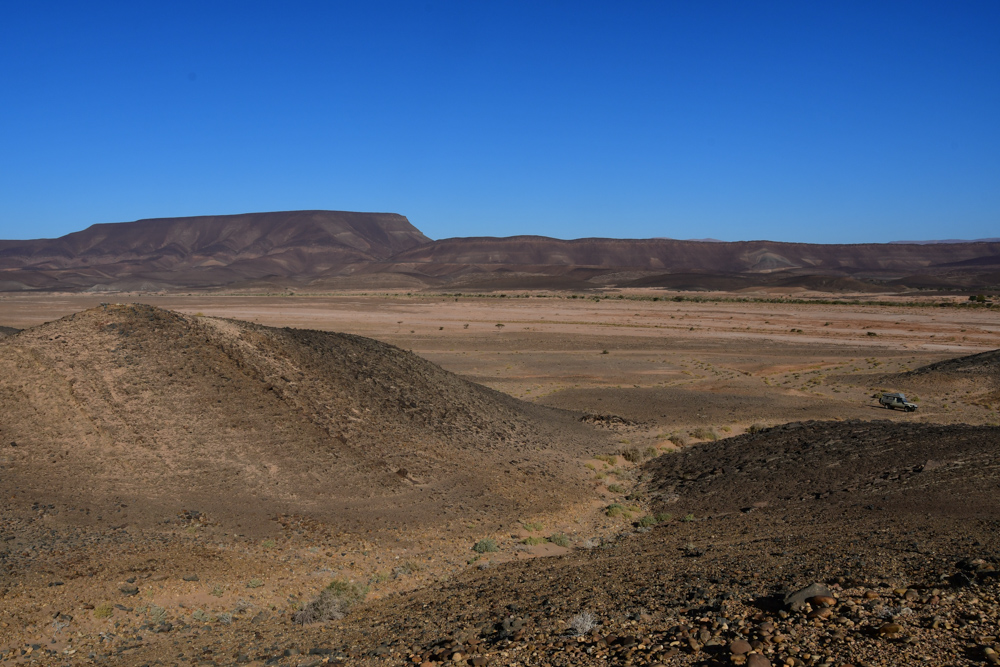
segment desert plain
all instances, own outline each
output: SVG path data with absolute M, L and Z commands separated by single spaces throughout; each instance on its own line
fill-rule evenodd
M 1 664 L 110 665 L 252 664 L 749 665 L 1000 664 L 1000 375 L 998 310 L 957 297 L 790 292 L 710 293 L 610 289 L 469 294 L 401 291 L 322 294 L 0 294 L 0 575 L 0 660 Z M 883 409 L 874 396 L 902 390 L 920 407 L 913 413 Z M 337 608 L 321 619 L 323 592 Z

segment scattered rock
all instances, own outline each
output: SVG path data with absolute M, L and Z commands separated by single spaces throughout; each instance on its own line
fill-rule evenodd
M 834 598 L 833 591 L 819 583 L 815 583 L 804 588 L 789 594 L 784 599 L 784 605 L 793 611 L 801 611 L 810 598 L 821 597 Z

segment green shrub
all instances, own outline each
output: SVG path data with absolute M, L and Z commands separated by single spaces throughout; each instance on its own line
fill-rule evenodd
M 262 544 L 263 548 L 268 549 L 275 548 L 276 544 L 275 540 L 271 539 L 266 539 Z
M 114 614 L 114 610 L 111 604 L 107 603 L 103 603 L 96 606 L 94 610 L 93 614 L 95 618 L 109 618 Z
M 607 488 L 611 492 L 620 494 L 625 492 L 625 488 L 618 484 L 609 484 Z
M 654 515 L 657 522 L 661 522 L 660 523 L 669 521 L 672 519 L 672 515 L 668 513 L 658 513 Z
M 660 452 L 655 446 L 650 446 L 645 449 L 643 453 L 646 458 L 653 458 L 658 456 Z
M 486 538 L 479 541 L 473 545 L 472 550 L 478 553 L 497 552 L 498 548 L 496 541 L 492 538 Z
M 678 434 L 672 434 L 667 440 L 676 446 L 681 447 L 686 443 L 686 439 L 682 436 Z
M 611 503 L 605 510 L 605 514 L 609 517 L 614 517 L 621 516 L 625 511 L 625 507 L 618 503 Z
M 261 579 L 257 578 L 253 578 L 248 582 L 247 587 L 253 589 L 263 587 L 264 583 Z
M 640 526 L 644 527 L 648 527 L 654 525 L 658 522 L 655 517 L 650 515 L 647 515 L 640 518 L 638 522 Z
M 682 521 L 686 522 L 690 522 L 694 521 L 694 515 L 692 514 L 686 514 L 682 519 Z
M 571 543 L 569 537 L 562 533 L 557 533 L 552 535 L 548 538 L 550 542 L 559 546 L 568 548 Z
M 523 526 L 527 531 L 532 532 L 536 532 L 542 530 L 544 527 L 542 523 L 538 522 L 532 522 L 528 523 L 524 523 Z

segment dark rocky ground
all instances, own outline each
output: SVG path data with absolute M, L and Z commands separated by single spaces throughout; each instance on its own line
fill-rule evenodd
M 293 623 L 294 601 L 283 607 L 244 603 L 227 618 L 198 616 L 192 608 L 160 618 L 136 597 L 123 592 L 115 629 L 62 644 L 51 654 L 40 643 L 29 655 L 7 652 L 8 661 L 46 664 L 173 665 L 244 664 L 317 665 L 321 664 L 670 665 L 995 665 L 1000 623 L 1000 429 L 993 427 L 947 427 L 881 422 L 808 422 L 795 423 L 659 456 L 643 466 L 631 498 L 634 525 L 601 543 L 578 543 L 572 552 L 560 557 L 494 564 L 483 557 L 455 577 L 357 606 L 341 620 L 302 626 Z M 814 584 L 822 586 L 790 601 L 786 596 Z M 52 623 L 81 623 L 54 614 Z M 75 610 L 68 615 L 90 616 L 90 610 Z M 139 576 L 137 589 L 152 585 Z

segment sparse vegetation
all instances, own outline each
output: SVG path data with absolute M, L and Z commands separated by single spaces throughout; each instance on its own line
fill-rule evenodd
M 264 583 L 261 579 L 257 578 L 253 578 L 247 583 L 247 587 L 253 589 L 263 587 Z
M 293 620 L 301 625 L 339 619 L 343 617 L 352 606 L 364 600 L 368 593 L 369 587 L 341 579 L 334 579 L 318 596 L 308 603 L 293 616 Z
M 615 483 L 616 484 L 610 484 L 607 486 L 608 490 L 614 493 L 621 494 L 625 492 L 625 488 L 620 485 Z
M 705 427 L 700 427 L 691 431 L 691 436 L 698 439 L 714 441 L 719 438 L 713 429 Z
M 693 522 L 694 520 L 694 515 L 692 514 L 686 514 L 682 519 L 683 522 Z
M 669 513 L 656 513 L 654 516 L 657 522 L 661 523 L 669 521 L 672 519 L 672 515 Z
M 266 549 L 270 549 L 275 547 L 277 545 L 276 544 L 275 540 L 271 539 L 267 539 L 262 543 L 262 547 Z
M 100 619 L 106 618 L 110 618 L 113 614 L 114 610 L 111 604 L 107 603 L 103 603 L 96 606 L 93 613 L 94 617 Z
M 633 463 L 639 463 L 644 459 L 642 452 L 636 447 L 630 447 L 620 451 L 619 454 L 627 461 Z
M 521 541 L 526 545 L 532 546 L 540 544 L 547 542 L 546 538 L 535 536 L 530 536 Z
M 687 440 L 682 436 L 678 434 L 672 434 L 666 439 L 677 447 L 685 446 Z
M 654 525 L 658 523 L 657 519 L 651 515 L 646 515 L 639 519 L 638 524 L 642 527 L 648 527 Z
M 485 538 L 480 540 L 473 545 L 472 550 L 478 553 L 496 552 L 499 550 L 495 540 L 492 538 Z
M 588 612 L 584 611 L 570 619 L 567 630 L 571 635 L 585 635 L 597 626 L 597 621 L 595 617 Z

